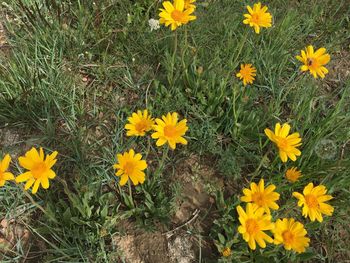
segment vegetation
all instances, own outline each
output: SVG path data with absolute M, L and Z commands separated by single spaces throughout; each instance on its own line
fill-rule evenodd
M 349 63 L 350 13 L 348 0 L 297 1 L 272 0 L 267 3 L 273 18 L 273 27 L 261 29 L 259 34 L 242 22 L 248 1 L 222 0 L 205 0 L 196 2 L 195 20 L 174 30 L 161 25 L 160 29 L 151 31 L 148 22 L 152 18 L 158 19 L 161 1 L 147 0 L 105 0 L 95 1 L 45 0 L 6 0 L 1 3 L 7 43 L 1 47 L 0 65 L 0 158 L 9 152 L 12 157 L 11 171 L 16 176 L 25 171 L 16 160 L 33 147 L 43 147 L 48 154 L 58 150 L 57 162 L 53 168 L 57 175 L 47 190 L 40 188 L 35 196 L 15 182 L 7 182 L 0 190 L 0 222 L 9 222 L 30 232 L 30 239 L 7 242 L 8 234 L 0 231 L 1 262 L 129 262 L 115 238 L 136 230 L 151 233 L 186 234 L 192 241 L 196 262 L 284 262 L 291 261 L 340 262 L 350 257 L 348 241 L 349 236 L 350 160 L 350 84 Z M 239 224 L 236 206 L 246 207 L 240 200 L 243 190 L 263 178 L 267 184 L 274 184 L 280 196 L 278 210 L 271 211 L 272 219 L 292 217 L 303 223 L 311 240 L 306 252 L 299 254 L 271 244 L 264 249 L 251 250 L 237 229 Z M 188 145 L 177 144 L 174 151 L 169 146 L 158 147 L 149 134 L 143 137 L 127 137 L 125 126 L 133 112 L 145 109 L 158 119 L 170 112 L 179 112 L 179 119 L 187 119 L 188 130 L 185 135 Z M 324 185 L 333 199 L 327 202 L 335 208 L 332 216 L 324 216 L 322 223 L 303 217 L 292 192 L 300 192 L 311 182 Z M 116 154 L 126 152 L 133 148 L 148 164 L 145 183 L 134 187 L 120 186 L 113 165 L 117 162 Z M 265 128 L 273 129 L 277 122 L 291 124 L 291 132 L 299 132 L 302 138 L 301 155 L 294 161 L 282 162 L 275 146 L 264 133 Z M 326 78 L 317 80 L 309 73 L 300 71 L 301 62 L 294 58 L 308 45 L 326 48 L 331 57 Z M 236 75 L 242 63 L 251 63 L 257 69 L 254 84 L 245 86 Z M 202 202 L 191 202 L 189 217 L 176 220 L 187 195 L 196 194 L 208 197 Z M 297 182 L 292 183 L 286 179 L 285 172 L 294 165 L 303 173 Z M 12 134 L 12 139 L 4 140 L 7 130 Z M 145 262 L 158 262 L 145 258 Z

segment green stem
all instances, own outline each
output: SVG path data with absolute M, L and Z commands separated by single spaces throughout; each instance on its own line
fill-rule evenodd
M 236 68 L 237 65 L 236 64 L 241 53 L 244 45 L 246 41 L 248 33 L 248 31 L 247 29 L 242 39 L 241 40 L 238 52 L 235 58 L 234 59 L 232 64 L 233 68 Z
M 182 64 L 183 68 L 185 72 L 187 72 L 186 69 L 185 58 L 185 54 L 187 50 L 187 46 L 188 46 L 187 44 L 188 40 L 187 42 L 188 36 L 187 27 L 185 27 L 185 34 L 184 41 L 184 45 L 182 49 L 182 58 L 181 56 Z
M 159 177 L 164 167 L 165 162 L 168 155 L 169 150 L 169 146 L 167 144 L 165 148 L 166 149 L 164 149 L 162 158 L 159 163 L 159 165 L 154 174 L 155 176 L 155 181 L 158 180 Z
M 267 157 L 270 152 L 270 150 L 268 150 L 264 155 L 261 160 L 257 168 L 253 173 L 253 175 L 251 179 L 252 182 L 257 175 L 258 175 L 259 171 L 264 163 L 264 161 L 265 161 Z
M 58 222 L 56 218 L 55 218 L 50 214 L 40 205 L 35 201 L 32 197 L 23 187 L 24 186 L 19 185 L 19 186 L 25 195 L 30 200 L 32 204 L 40 210 L 53 221 L 58 224 Z
M 131 184 L 130 179 L 128 179 L 128 183 L 129 195 L 131 203 L 133 207 L 134 208 L 135 208 L 135 204 L 133 198 Z
M 163 150 L 163 155 L 161 160 L 159 164 L 159 169 L 162 170 L 163 170 L 166 159 L 168 155 L 169 150 L 169 146 L 167 145 L 165 148 L 164 152 Z
M 174 37 L 174 48 L 172 58 L 171 76 L 171 79 L 169 81 L 170 85 L 173 86 L 174 74 L 174 72 L 176 61 L 175 62 L 176 57 L 178 42 L 177 30 L 176 32 L 175 30 Z

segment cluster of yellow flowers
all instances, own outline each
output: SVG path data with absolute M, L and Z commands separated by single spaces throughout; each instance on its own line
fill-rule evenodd
M 147 110 L 143 111 L 139 110 L 131 114 L 133 115 L 127 119 L 129 123 L 124 126 L 127 131 L 127 136 L 145 136 L 147 132 L 153 130 L 151 137 L 156 140 L 156 146 L 160 147 L 167 143 L 171 149 L 175 149 L 178 143 L 185 145 L 187 145 L 187 140 L 183 137 L 188 129 L 187 123 L 186 119 L 179 121 L 177 112 L 170 113 L 154 120 Z M 141 160 L 143 156 L 131 149 L 123 154 L 117 154 L 117 158 L 118 162 L 113 167 L 117 169 L 116 176 L 121 176 L 120 183 L 121 186 L 125 185 L 129 178 L 134 185 L 142 184 L 145 180 L 145 173 L 142 171 L 147 168 L 147 164 L 145 160 Z
M 175 30 L 179 26 L 187 24 L 188 22 L 196 19 L 196 16 L 192 15 L 196 8 L 194 4 L 195 0 L 174 0 L 174 2 L 167 1 L 163 2 L 163 8 L 160 9 L 160 24 L 164 24 L 171 27 L 171 30 Z M 330 61 L 330 55 L 326 53 L 326 48 L 319 48 L 316 52 L 311 44 L 305 50 L 301 50 L 301 55 L 295 57 L 302 62 L 301 71 L 309 71 L 316 79 L 319 75 L 323 79 L 328 72 L 327 67 L 323 67 Z M 248 13 L 244 14 L 244 18 L 243 23 L 254 28 L 255 33 L 259 34 L 262 27 L 263 28 L 267 28 L 272 27 L 272 15 L 267 11 L 269 7 L 263 6 L 260 2 L 253 5 L 253 9 L 249 4 L 247 7 Z M 252 84 L 255 79 L 256 73 L 256 68 L 251 65 L 253 64 L 241 64 L 241 70 L 235 75 L 242 80 L 245 87 L 248 84 Z
M 316 79 L 319 75 L 323 79 L 328 72 L 327 67 L 323 67 L 330 61 L 330 55 L 326 53 L 326 48 L 320 48 L 315 51 L 312 45 L 310 45 L 304 49 L 306 50 L 301 50 L 301 56 L 297 56 L 295 57 L 304 64 L 300 68 L 302 72 L 309 71 Z M 260 27 L 268 28 L 272 26 L 272 15 L 266 10 L 268 10 L 267 6 L 262 6 L 260 2 L 254 5 L 253 8 L 247 5 L 248 14 L 244 14 L 245 20 L 242 22 L 254 28 L 255 31 L 258 35 L 260 32 Z M 256 68 L 251 65 L 253 64 L 241 64 L 241 70 L 235 75 L 243 81 L 243 85 L 252 84 L 255 79 L 256 73 Z
M 274 191 L 277 187 L 272 184 L 265 188 L 264 181 L 262 178 L 257 185 L 255 182 L 250 184 L 250 189 L 245 188 L 243 191 L 244 196 L 240 197 L 241 201 L 247 203 L 245 211 L 241 206 L 237 207 L 240 225 L 237 231 L 242 234 L 243 238 L 252 250 L 256 250 L 256 242 L 261 248 L 266 248 L 266 242 L 278 245 L 283 243 L 285 250 L 293 250 L 299 253 L 303 253 L 309 245 L 310 239 L 306 237 L 307 232 L 303 224 L 297 221 L 293 218 L 287 218 L 277 219 L 275 223 L 271 222 L 272 217 L 270 211 L 280 209 L 276 201 L 279 201 L 280 194 Z M 297 192 L 293 192 L 293 196 L 299 199 L 298 205 L 303 206 L 302 213 L 304 217 L 309 216 L 312 222 L 316 219 L 321 223 L 323 220 L 322 214 L 329 215 L 333 213 L 334 208 L 325 202 L 333 198 L 331 195 L 326 195 L 327 190 L 325 186 L 321 185 L 315 187 L 311 182 L 304 188 L 303 195 Z M 270 230 L 275 237 L 272 238 L 264 232 Z
M 250 184 L 250 189 L 245 188 L 243 191 L 244 196 L 241 197 L 241 201 L 248 203 L 245 210 L 240 206 L 236 207 L 241 225 L 237 229 L 252 250 L 256 249 L 256 242 L 262 248 L 266 247 L 266 242 L 278 245 L 283 244 L 286 250 L 293 250 L 299 253 L 303 253 L 309 245 L 310 239 L 306 237 L 307 232 L 303 224 L 297 221 L 293 218 L 287 218 L 277 219 L 274 224 L 271 220 L 271 216 L 270 209 L 275 210 L 280 209 L 276 202 L 280 197 L 279 193 L 275 192 L 276 186 L 272 184 L 265 188 L 264 181 L 262 178 L 258 185 L 254 182 Z M 315 186 L 310 182 L 304 189 L 302 194 L 294 191 L 292 195 L 298 199 L 298 206 L 302 207 L 302 214 L 305 218 L 309 217 L 311 221 L 316 221 L 323 222 L 322 214 L 330 216 L 333 212 L 334 208 L 326 202 L 334 198 L 330 195 L 327 195 L 327 188 L 323 185 Z M 291 127 L 286 123 L 282 125 L 277 122 L 274 132 L 269 129 L 265 129 L 265 133 L 270 140 L 275 143 L 279 150 L 279 155 L 283 163 L 287 162 L 288 158 L 295 162 L 297 156 L 301 156 L 301 151 L 296 148 L 301 145 L 301 139 L 299 133 L 296 132 L 289 135 Z M 295 166 L 287 170 L 286 175 L 287 179 L 294 182 L 300 177 L 301 173 Z M 273 238 L 268 235 L 264 232 L 270 230 L 274 236 Z
M 36 194 L 40 185 L 45 189 L 49 189 L 49 179 L 52 179 L 56 177 L 56 173 L 51 169 L 56 162 L 57 161 L 56 157 L 59 152 L 55 151 L 51 154 L 45 156 L 43 149 L 40 147 L 39 151 L 33 147 L 32 149 L 26 152 L 24 156 L 18 157 L 19 165 L 29 171 L 27 171 L 21 174 L 16 177 L 12 173 L 8 171 L 10 165 L 11 159 L 10 155 L 6 154 L 0 162 L 0 187 L 4 186 L 6 181 L 15 180 L 16 183 L 26 182 L 24 189 L 27 190 L 32 187 L 32 193 Z

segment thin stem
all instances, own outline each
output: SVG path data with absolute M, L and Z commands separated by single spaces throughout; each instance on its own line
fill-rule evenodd
M 130 179 L 128 179 L 128 183 L 129 195 L 132 206 L 135 207 L 135 204 L 133 198 L 131 184 Z
M 248 31 L 247 29 L 242 39 L 241 40 L 238 52 L 236 56 L 233 61 L 232 65 L 235 69 L 236 66 L 235 64 L 236 64 L 241 53 L 244 45 L 246 41 L 248 33 Z
M 169 82 L 172 87 L 173 83 L 174 75 L 174 70 L 176 62 L 175 60 L 176 58 L 177 48 L 178 44 L 178 40 L 177 31 L 175 31 L 174 36 L 174 48 L 172 57 L 171 74 L 171 80 L 170 78 Z
M 163 170 L 166 159 L 168 155 L 169 150 L 169 146 L 167 144 L 164 151 L 163 150 L 163 155 L 161 160 L 159 164 L 158 170 L 161 171 Z
M 158 181 L 165 164 L 166 159 L 168 155 L 169 147 L 167 144 L 165 149 L 164 149 L 162 158 L 159 163 L 158 168 L 155 170 L 153 179 L 152 180 L 152 188 L 153 188 L 155 183 Z
M 59 222 L 40 205 L 36 202 L 33 198 L 23 187 L 24 186 L 19 185 L 19 186 L 25 195 L 30 200 L 32 204 L 40 210 L 53 221 L 56 223 L 57 223 Z
M 182 49 L 182 53 L 181 51 L 182 55 L 181 59 L 182 61 L 182 65 L 185 72 L 187 72 L 186 69 L 185 58 L 185 54 L 187 50 L 188 44 L 188 34 L 187 27 L 185 27 L 184 45 Z

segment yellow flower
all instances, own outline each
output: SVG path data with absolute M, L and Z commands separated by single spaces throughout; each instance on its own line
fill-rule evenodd
M 281 123 L 277 123 L 275 126 L 275 130 L 274 132 L 267 128 L 264 130 L 266 135 L 270 140 L 276 144 L 279 149 L 279 155 L 282 161 L 283 162 L 287 162 L 289 156 L 289 158 L 293 161 L 297 160 L 296 156 L 300 156 L 301 152 L 296 147 L 300 146 L 302 143 L 301 144 L 301 139 L 299 133 L 296 132 L 290 135 L 288 135 L 291 128 L 289 124 L 285 123 L 281 128 Z
M 265 248 L 266 246 L 265 241 L 270 243 L 274 240 L 263 231 L 272 230 L 274 227 L 273 223 L 271 223 L 271 215 L 264 213 L 264 209 L 254 204 L 248 203 L 246 207 L 246 211 L 245 212 L 241 206 L 237 206 L 237 211 L 239 216 L 239 220 L 241 224 L 238 228 L 238 232 L 242 234 L 243 238 L 248 244 L 251 249 L 254 250 L 256 249 L 256 241 L 260 247 Z
M 190 15 L 194 12 L 194 8 L 191 8 L 185 9 L 185 1 L 183 0 L 174 0 L 174 4 L 173 4 L 169 1 L 167 1 L 163 2 L 163 5 L 164 9 L 162 8 L 159 10 L 161 11 L 159 15 L 160 19 L 159 20 L 160 24 L 165 24 L 165 26 L 171 26 L 171 30 L 175 30 L 178 27 L 184 24 L 187 24 L 188 22 L 196 19 L 196 16 L 192 15 Z
M 152 135 L 152 139 L 158 139 L 156 143 L 157 146 L 161 146 L 168 142 L 170 148 L 175 149 L 178 142 L 182 144 L 187 145 L 187 140 L 182 137 L 188 129 L 187 125 L 187 121 L 188 120 L 184 119 L 178 122 L 178 115 L 175 111 L 174 113 L 168 113 L 165 117 L 163 114 L 162 119 L 156 118 L 156 125 L 152 128 L 156 131 Z
M 130 179 L 134 185 L 143 184 L 145 180 L 145 173 L 142 171 L 147 168 L 147 164 L 145 160 L 140 160 L 142 159 L 142 155 L 138 153 L 136 155 L 134 150 L 132 149 L 128 151 L 130 152 L 126 152 L 122 154 L 117 154 L 117 157 L 118 163 L 114 164 L 114 169 L 117 169 L 116 176 L 121 176 L 119 183 L 122 186 L 124 186 L 128 180 L 130 177 Z
M 241 64 L 241 68 L 239 72 L 239 73 L 236 74 L 237 77 L 243 80 L 243 83 L 245 87 L 248 84 L 252 84 L 255 79 L 254 77 L 256 76 L 256 68 L 251 65 L 253 64 Z
M 232 252 L 230 248 L 229 247 L 225 247 L 222 252 L 223 257 L 227 257 L 231 256 Z
M 9 154 L 6 154 L 4 158 L 0 161 L 0 187 L 4 186 L 6 182 L 6 181 L 10 180 L 14 180 L 15 179 L 14 176 L 11 172 L 7 172 L 7 171 L 9 167 L 10 161 L 11 163 L 11 158 Z
M 151 117 L 151 115 L 149 115 L 147 110 L 142 111 L 138 110 L 137 113 L 132 113 L 132 116 L 128 118 L 129 123 L 125 125 L 125 129 L 129 131 L 127 131 L 127 136 L 144 136 L 146 132 L 150 131 L 151 130 L 153 125 L 154 125 L 154 121 Z
M 264 27 L 267 28 L 272 26 L 272 16 L 269 12 L 265 12 L 269 9 L 265 6 L 261 7 L 261 3 L 260 2 L 256 4 L 254 4 L 253 9 L 249 6 L 247 6 L 247 11 L 248 9 L 249 14 L 244 14 L 245 19 L 246 18 L 243 22 L 245 24 L 249 24 L 250 27 L 254 27 L 255 32 L 258 34 L 260 33 L 260 27 Z
M 264 209 L 266 213 L 270 214 L 270 208 L 276 211 L 279 207 L 275 201 L 277 201 L 280 197 L 279 193 L 275 192 L 276 186 L 272 184 L 270 185 L 265 189 L 264 185 L 264 181 L 265 180 L 261 179 L 258 185 L 254 182 L 250 184 L 250 189 L 245 188 L 243 191 L 244 195 L 245 196 L 240 197 L 241 201 L 250 203 L 251 202 Z
M 307 232 L 304 227 L 304 225 L 296 221 L 292 218 L 283 218 L 282 220 L 278 219 L 275 223 L 275 227 L 272 231 L 274 234 L 274 244 L 278 245 L 283 243 L 285 250 L 293 250 L 299 253 L 305 252 L 305 250 L 309 245 L 310 239 L 304 236 L 308 233 Z
M 291 168 L 286 171 L 286 177 L 289 181 L 294 182 L 296 182 L 299 178 L 301 175 L 301 171 L 297 170 L 296 166 Z
M 191 4 L 196 2 L 196 0 L 184 0 L 184 9 L 188 9 L 190 8 L 194 9 L 197 7 L 193 4 Z
M 40 147 L 39 153 L 34 147 L 25 154 L 25 156 L 18 157 L 19 163 L 21 166 L 29 171 L 23 173 L 16 177 L 16 182 L 18 183 L 26 181 L 25 190 L 28 190 L 33 185 L 32 192 L 34 195 L 38 190 L 40 183 L 43 189 L 49 189 L 49 179 L 52 179 L 56 177 L 56 173 L 50 168 L 56 163 L 57 159 L 55 159 L 58 153 L 59 152 L 55 151 L 50 155 L 46 155 L 46 159 L 43 149 Z
M 298 199 L 298 206 L 303 206 L 302 211 L 302 215 L 306 218 L 308 215 L 312 222 L 316 219 L 320 222 L 324 221 L 323 220 L 322 213 L 329 216 L 333 214 L 334 209 L 331 205 L 324 203 L 334 198 L 330 195 L 326 195 L 327 190 L 325 186 L 321 185 L 314 187 L 313 183 L 309 183 L 304 189 L 302 194 L 297 192 L 293 192 L 293 196 Z
M 309 45 L 305 50 L 301 50 L 301 56 L 297 56 L 295 57 L 305 65 L 300 66 L 301 71 L 307 71 L 309 70 L 312 75 L 316 78 L 319 76 L 323 79 L 328 72 L 327 67 L 323 67 L 330 61 L 330 55 L 326 53 L 326 49 L 324 48 L 319 48 L 315 53 L 313 46 Z

